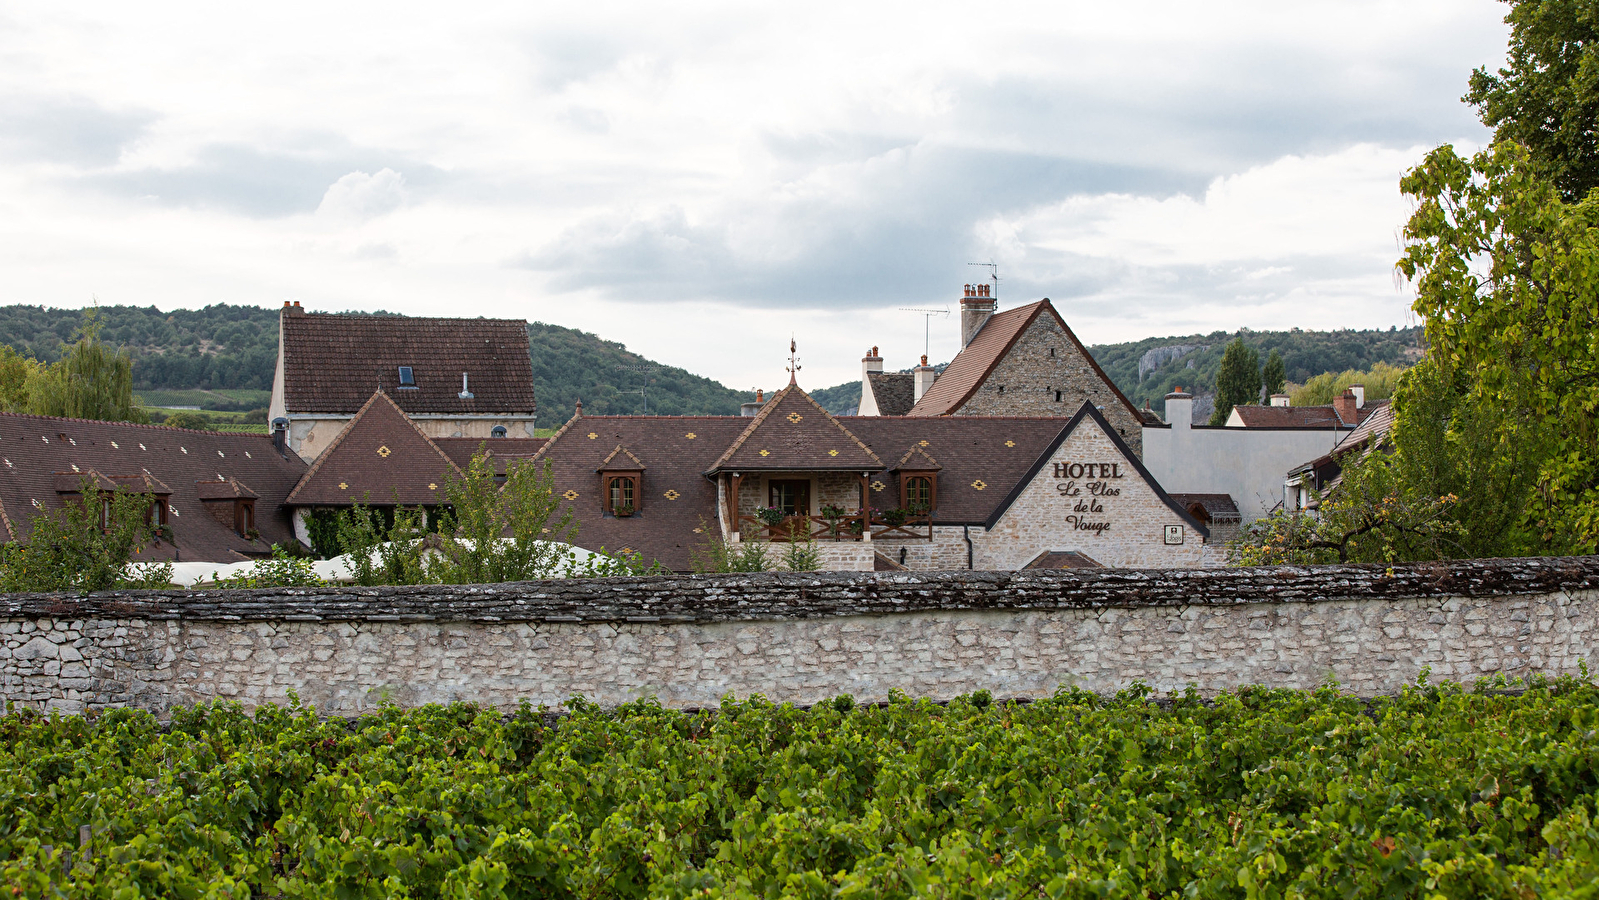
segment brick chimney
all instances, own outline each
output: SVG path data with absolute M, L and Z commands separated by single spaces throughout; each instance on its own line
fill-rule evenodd
M 966 284 L 964 288 L 965 294 L 961 302 L 962 347 L 966 347 L 996 310 L 997 302 L 991 295 L 991 284 Z
M 921 364 L 913 370 L 914 378 L 914 391 L 913 402 L 919 402 L 923 395 L 933 384 L 936 378 L 936 370 L 928 364 L 926 355 L 922 355 Z
M 1335 412 L 1342 424 L 1349 426 L 1357 425 L 1357 412 L 1359 405 L 1356 394 L 1351 390 L 1345 390 L 1343 394 L 1335 399 L 1333 405 Z

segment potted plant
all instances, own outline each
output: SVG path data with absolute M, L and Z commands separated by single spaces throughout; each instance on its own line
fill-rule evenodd
M 882 521 L 891 527 L 899 527 L 904 525 L 910 513 L 905 509 L 896 507 L 882 512 L 881 517 Z
M 769 528 L 775 527 L 781 524 L 788 515 L 781 508 L 761 506 L 756 508 L 755 513 L 756 518 Z

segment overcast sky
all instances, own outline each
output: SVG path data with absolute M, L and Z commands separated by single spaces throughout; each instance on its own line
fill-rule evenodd
M 1487 0 L 1291 2 L 634 4 L 324 3 L 0 3 L 0 304 L 201 306 L 216 302 L 525 318 L 580 328 L 740 388 L 781 383 L 790 333 L 800 341 L 803 385 L 819 388 L 857 377 L 862 352 L 878 343 L 892 368 L 912 365 L 923 348 L 923 317 L 901 307 L 957 309 L 962 284 L 985 276 L 971 261 L 998 263 L 1002 308 L 1050 296 L 1087 344 L 1223 329 L 1381 327 L 1413 321 L 1392 268 L 1407 207 L 1397 179 L 1437 143 L 1479 147 L 1488 134 L 1459 100 L 1471 68 L 1503 60 L 1506 6 Z M 934 362 L 958 349 L 958 321 L 932 320 Z

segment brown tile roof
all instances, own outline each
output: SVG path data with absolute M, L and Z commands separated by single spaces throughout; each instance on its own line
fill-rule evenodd
M 534 459 L 537 465 L 549 463 L 557 492 L 572 512 L 579 529 L 573 543 L 591 550 L 633 550 L 676 570 L 691 569 L 693 550 L 719 534 L 716 483 L 703 475 L 750 424 L 749 416 L 575 416 L 565 424 Z M 602 512 L 598 468 L 618 444 L 634 449 L 649 464 L 642 476 L 638 505 L 633 516 L 618 519 Z M 702 522 L 709 526 L 709 534 L 695 532 Z
M 1228 494 L 1184 493 L 1172 493 L 1171 498 L 1192 513 L 1196 507 L 1204 512 L 1203 516 L 1195 515 L 1199 519 L 1223 524 L 1241 522 L 1241 515 L 1232 497 Z
M 202 481 L 196 484 L 197 494 L 201 500 L 247 499 L 260 499 L 258 494 L 236 478 L 226 478 L 218 480 Z
M 92 471 L 123 487 L 169 493 L 170 524 L 182 561 L 234 562 L 268 553 L 272 544 L 293 541 L 292 523 L 282 502 L 307 468 L 293 452 L 281 456 L 266 435 L 211 432 L 143 425 L 0 413 L 0 513 L 8 538 L 27 540 L 36 508 L 59 509 L 63 498 L 56 490 L 56 472 Z M 256 522 L 261 538 L 248 541 L 209 515 L 199 494 L 198 483 L 236 477 L 259 493 Z M 174 546 L 164 541 L 140 556 L 149 559 L 172 559 Z
M 1095 560 L 1087 555 L 1078 551 L 1045 551 L 1023 568 L 1030 569 L 1072 569 L 1099 568 L 1104 567 Z
M 285 502 L 292 506 L 347 505 L 358 502 L 380 505 L 431 505 L 443 502 L 446 477 L 461 474 L 457 465 L 404 414 L 385 392 L 375 391 L 347 426 L 318 457 Z
M 1145 417 L 1105 374 L 1092 355 L 1046 298 L 1035 303 L 993 314 L 964 349 L 960 351 L 907 414 L 911 416 L 941 416 L 954 414 L 976 393 L 1018 340 L 1038 317 L 1046 313 L 1054 318 L 1058 325 L 1099 377 L 1137 421 L 1144 421 Z
M 526 322 L 520 320 L 428 318 L 287 313 L 281 316 L 281 348 L 284 370 L 284 399 L 289 414 L 349 414 L 359 409 L 376 388 L 388 390 L 399 407 L 410 413 L 532 414 L 536 410 Z M 398 371 L 398 366 L 412 366 L 416 389 L 400 389 Z M 467 372 L 472 399 L 459 399 L 462 372 Z
M 792 382 L 768 401 L 721 457 L 717 459 L 709 471 L 735 470 L 740 471 L 821 470 L 878 471 L 884 468 L 882 461 L 860 439 Z
M 1332 406 L 1308 406 L 1294 407 L 1254 406 L 1234 406 L 1245 428 L 1294 428 L 1315 429 L 1348 428 L 1347 424 L 1342 422 Z M 1387 405 L 1386 400 L 1373 402 L 1357 410 L 1357 421 L 1363 422 L 1377 410 Z
M 915 404 L 914 397 L 914 372 L 875 372 L 868 374 L 874 398 L 878 407 L 879 415 L 892 416 L 905 416 Z
M 597 471 L 622 472 L 643 471 L 646 467 L 639 458 L 619 443 L 602 461 Z
M 888 471 L 904 471 L 927 472 L 939 471 L 943 467 L 919 445 L 913 445 Z
M 1394 421 L 1394 409 L 1389 401 L 1380 401 L 1361 409 L 1365 414 L 1357 427 L 1341 439 L 1333 451 L 1334 456 L 1363 447 L 1374 438 L 1381 438 L 1392 428 Z
M 504 474 L 508 460 L 531 458 L 547 443 L 548 438 L 430 438 L 463 472 L 469 467 L 472 459 L 480 449 L 489 451 L 497 474 Z

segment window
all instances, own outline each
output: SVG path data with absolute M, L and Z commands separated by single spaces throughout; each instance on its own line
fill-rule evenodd
M 414 378 L 413 367 L 409 366 L 398 366 L 399 386 L 402 389 L 409 389 L 413 390 L 418 389 Z
M 497 438 L 504 438 L 507 436 L 508 432 L 507 428 L 502 425 L 496 425 L 491 430 L 492 437 Z
M 933 501 L 932 480 L 929 476 L 909 476 L 906 482 L 906 508 L 916 514 L 920 514 L 931 510 Z
M 769 507 L 780 510 L 786 515 L 810 515 L 809 495 L 809 480 L 771 480 L 769 484 Z
M 254 499 L 243 499 L 238 502 L 235 518 L 235 530 L 242 536 L 248 537 L 255 529 L 254 522 Z
M 1054 398 L 1057 403 L 1061 402 L 1062 398 L 1063 392 L 1057 389 L 1054 393 Z
M 608 482 L 607 499 L 608 512 L 617 517 L 628 517 L 633 515 L 636 509 L 636 500 L 638 488 L 637 476 L 629 475 L 611 476 Z
M 168 519 L 166 501 L 160 498 L 152 500 L 147 512 L 147 520 L 150 525 L 158 528 L 166 524 Z

